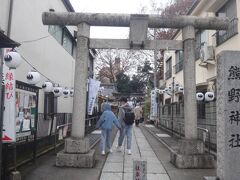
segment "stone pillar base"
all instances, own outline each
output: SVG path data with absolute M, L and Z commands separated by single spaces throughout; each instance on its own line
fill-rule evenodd
M 10 178 L 8 179 L 13 180 L 21 180 L 21 175 L 19 171 L 12 171 L 10 174 Z
M 179 148 L 178 152 L 174 151 L 171 152 L 171 155 L 170 162 L 178 168 L 214 168 L 214 158 L 212 155 L 204 153 L 204 145 L 202 141 L 196 140 L 192 140 L 182 139 L 184 140 L 179 140 Z
M 56 166 L 63 167 L 63 166 L 72 167 L 90 168 L 92 168 L 95 164 L 95 150 L 91 150 L 87 153 L 83 154 L 74 154 L 66 153 L 62 151 L 57 154 L 56 161 Z
M 204 152 L 204 144 L 203 142 L 199 140 L 194 140 L 182 139 L 178 141 L 179 145 L 179 153 L 182 154 L 190 155 L 199 154 L 203 154 Z
M 208 154 L 202 154 L 188 155 L 180 154 L 176 152 L 171 152 L 171 158 L 170 162 L 178 168 L 188 168 L 205 169 L 210 169 L 215 167 L 214 164 L 214 158 L 212 155 Z
M 71 138 L 73 137 L 65 139 L 65 143 L 64 150 L 65 153 L 72 153 L 76 154 L 81 153 L 88 153 L 89 149 L 90 151 L 89 139 L 86 137 L 81 139 L 79 138 Z
M 86 138 L 71 138 L 73 137 L 65 139 L 65 143 L 64 150 L 58 153 L 56 159 L 56 166 L 60 166 L 60 167 L 64 166 L 73 167 L 78 167 L 91 168 L 94 166 L 95 162 L 95 150 L 90 150 L 89 141 L 89 139 L 85 137 Z

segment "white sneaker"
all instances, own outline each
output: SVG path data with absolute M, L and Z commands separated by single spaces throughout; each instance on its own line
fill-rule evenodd
M 109 152 L 112 153 L 113 153 L 112 147 L 110 150 L 109 148 Z
M 121 146 L 117 146 L 116 150 L 118 151 L 116 152 L 121 152 Z
M 101 155 L 105 155 L 105 152 L 104 149 L 101 153 Z
M 130 155 L 133 153 L 131 153 L 131 149 L 126 150 L 129 151 L 127 152 L 129 156 Z

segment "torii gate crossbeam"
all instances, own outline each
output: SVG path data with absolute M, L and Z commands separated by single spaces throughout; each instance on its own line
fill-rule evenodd
M 125 14 L 103 13 L 79 13 L 67 12 L 63 13 L 51 12 L 45 12 L 42 16 L 43 24 L 48 25 L 70 25 L 76 26 L 81 23 L 84 22 L 92 26 L 106 26 L 125 27 L 129 27 L 130 24 L 131 14 Z M 227 29 L 229 20 L 225 18 L 213 17 L 208 17 L 206 18 L 194 16 L 169 16 L 163 17 L 159 15 L 144 15 L 148 17 L 148 27 L 151 28 L 177 28 L 175 29 L 182 28 L 188 26 L 193 26 L 197 29 L 214 29 L 212 30 L 221 29 Z

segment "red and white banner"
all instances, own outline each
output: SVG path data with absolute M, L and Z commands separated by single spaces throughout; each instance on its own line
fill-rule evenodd
M 7 143 L 16 142 L 16 129 L 15 110 L 15 102 L 16 98 L 15 91 L 15 81 L 16 83 L 15 76 L 15 70 L 11 69 L 9 69 L 4 63 L 3 65 L 3 80 L 4 98 L 4 102 L 3 121 L 3 126 L 2 139 L 3 143 Z

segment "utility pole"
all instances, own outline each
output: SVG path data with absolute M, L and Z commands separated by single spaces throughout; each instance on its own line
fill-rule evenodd
M 154 56 L 154 89 L 158 88 L 157 87 L 157 52 L 156 45 L 155 43 Z M 157 35 L 156 28 L 154 28 L 154 40 L 158 39 L 156 37 Z M 156 41 L 155 42 L 156 44 Z
M 157 86 L 157 48 L 156 50 L 157 45 L 156 47 L 157 32 L 156 30 L 158 29 L 154 28 L 154 38 L 155 42 L 154 45 L 155 43 L 154 52 L 154 88 L 155 92 L 156 96 L 155 94 L 156 102 L 156 104 L 157 108 L 156 106 L 157 112 L 155 118 L 154 116 L 154 121 L 156 124 L 157 126 L 158 122 L 158 110 L 159 112 L 158 107 L 158 103 L 157 103 L 158 101 L 157 100 L 158 96 L 156 92 Z
M 174 134 L 174 122 L 173 124 L 174 118 L 174 111 L 173 113 L 174 109 L 174 101 L 175 87 L 175 77 L 173 77 L 172 86 L 172 101 L 171 106 L 172 106 L 171 110 L 172 116 L 171 122 L 172 130 L 172 137 Z

